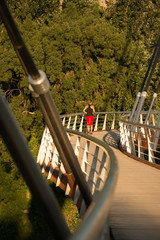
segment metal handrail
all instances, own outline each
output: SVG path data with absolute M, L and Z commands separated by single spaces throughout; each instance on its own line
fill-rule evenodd
M 107 111 L 105 112 L 96 112 L 94 113 L 95 115 L 100 114 L 127 114 L 128 113 L 129 115 L 130 111 Z M 66 114 L 60 115 L 61 118 L 66 117 L 80 115 L 84 115 L 84 113 L 83 112 L 80 112 L 76 113 Z

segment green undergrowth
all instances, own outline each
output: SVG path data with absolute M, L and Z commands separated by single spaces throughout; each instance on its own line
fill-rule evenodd
M 37 203 L 33 198 L 21 175 L 17 171 L 8 173 L 4 171 L 4 167 L 0 164 L 0 240 L 20 240 L 18 239 L 26 240 L 38 239 L 39 240 L 47 239 L 48 240 L 53 239 L 49 228 L 41 212 Z M 80 222 L 77 207 L 73 205 L 72 201 L 69 197 L 65 196 L 63 191 L 55 186 L 52 182 L 48 182 L 53 191 L 55 195 L 66 220 L 68 226 L 72 232 L 74 231 Z
M 63 214 L 64 214 L 65 219 L 72 233 L 73 232 L 74 232 L 78 225 L 80 224 L 81 220 L 79 217 L 79 214 L 76 206 L 72 204 L 74 203 L 73 202 L 71 198 L 67 196 L 65 196 L 64 191 L 55 186 L 55 184 L 50 181 L 49 182 L 50 186 L 55 194 L 59 203 L 60 206 Z

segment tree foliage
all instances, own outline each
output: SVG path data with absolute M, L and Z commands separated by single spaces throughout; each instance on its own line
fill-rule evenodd
M 63 1 L 63 11 L 59 13 L 56 1 L 35 1 L 24 1 L 25 8 L 21 9 L 20 5 L 15 1 L 8 1 L 15 16 L 26 43 L 38 67 L 46 72 L 51 84 L 51 91 L 57 106 L 60 113 L 68 113 L 71 111 L 82 111 L 80 102 L 84 102 L 89 98 L 93 98 L 97 109 L 104 111 L 109 109 L 118 110 L 129 110 L 133 103 L 135 96 L 142 81 L 157 39 L 158 33 L 157 28 L 159 17 L 157 8 L 159 1 L 143 1 L 136 0 L 127 2 L 120 0 L 109 10 L 104 11 L 98 6 L 84 0 L 78 1 Z M 14 52 L 3 25 L 1 25 L 1 57 L 0 62 L 2 67 L 1 78 L 3 78 L 1 85 L 7 96 L 14 96 L 23 99 L 22 104 L 26 111 L 36 111 L 37 107 L 30 95 L 23 70 Z M 153 25 L 153 17 L 156 24 Z M 125 91 L 127 88 L 127 95 Z

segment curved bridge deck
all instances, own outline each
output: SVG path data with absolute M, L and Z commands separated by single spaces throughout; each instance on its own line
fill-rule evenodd
M 114 240 L 152 240 L 150 239 L 159 240 L 160 238 L 160 170 L 145 164 L 137 161 L 123 154 L 118 148 L 119 132 L 115 130 L 116 131 L 108 131 L 94 132 L 93 136 L 105 142 L 111 146 L 117 156 L 119 168 L 119 175 L 113 202 L 111 209 L 110 218 L 110 224 Z

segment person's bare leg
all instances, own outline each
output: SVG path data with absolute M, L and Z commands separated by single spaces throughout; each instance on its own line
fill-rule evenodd
M 93 125 L 89 126 L 91 127 L 91 129 L 90 133 L 92 134 L 93 129 Z

